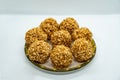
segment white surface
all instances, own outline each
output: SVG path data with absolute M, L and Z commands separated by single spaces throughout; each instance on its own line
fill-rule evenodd
M 96 55 L 92 62 L 83 68 L 79 70 L 74 72 L 70 72 L 70 74 L 63 74 L 65 73 L 57 74 L 52 74 L 49 72 L 39 70 L 39 69 L 31 64 L 27 59 L 24 54 L 24 45 L 25 41 L 24 38 L 25 32 L 29 29 L 38 25 L 43 20 L 48 17 L 54 17 L 59 22 L 63 20 L 63 19 L 68 16 L 52 16 L 46 15 L 48 16 L 32 15 L 0 15 L 0 80 L 120 80 L 120 69 L 119 71 L 120 65 L 120 35 L 119 37 L 120 31 L 120 15 L 83 15 L 71 16 L 78 20 L 80 26 L 86 26 L 93 32 L 93 36 L 96 42 L 97 46 L 97 50 Z
M 59 14 L 57 15 L 66 14 L 120 14 L 120 0 L 0 0 L 0 14 Z

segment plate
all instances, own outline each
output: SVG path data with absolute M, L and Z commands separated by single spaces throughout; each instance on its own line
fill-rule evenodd
M 25 44 L 24 48 L 26 57 L 27 57 L 29 61 L 38 67 L 45 70 L 57 72 L 66 72 L 76 70 L 81 68 L 86 65 L 90 62 L 91 62 L 94 57 L 96 53 L 96 44 L 93 38 L 91 42 L 92 44 L 93 54 L 91 58 L 88 60 L 84 62 L 78 62 L 73 59 L 73 60 L 70 66 L 66 68 L 62 69 L 57 69 L 53 67 L 51 62 L 50 59 L 50 57 L 45 64 L 41 64 L 30 60 L 27 54 L 28 47 L 26 43 Z

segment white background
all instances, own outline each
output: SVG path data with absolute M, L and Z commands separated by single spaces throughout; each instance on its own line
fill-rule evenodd
M 119 71 L 120 65 L 120 36 L 119 38 L 120 30 L 120 0 L 86 0 L 82 1 L 80 0 L 75 2 L 75 0 L 43 0 L 45 1 L 39 0 L 0 0 L 0 80 L 89 80 L 120 80 L 120 69 Z M 95 40 L 97 46 L 97 50 L 96 55 L 90 64 L 77 71 L 66 73 L 53 73 L 42 70 L 33 65 L 29 62 L 25 56 L 24 51 L 24 47 L 25 39 L 24 41 L 25 32 L 31 28 L 39 25 L 41 21 L 48 17 L 52 17 L 54 18 L 60 23 L 64 18 L 69 17 L 74 17 L 78 22 L 80 26 L 85 26 L 89 28 L 93 33 L 93 37 Z
M 39 14 L 43 15 L 46 14 L 48 15 L 53 14 L 51 15 L 56 14 L 60 15 L 63 14 L 61 15 L 67 14 L 65 15 L 72 14 L 70 15 L 77 14 L 77 15 L 84 14 L 119 14 L 120 12 L 120 0 L 0 0 L 0 13 L 3 14 Z

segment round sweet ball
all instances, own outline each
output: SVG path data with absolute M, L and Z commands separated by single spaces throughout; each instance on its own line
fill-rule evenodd
M 48 39 L 50 39 L 51 34 L 54 32 L 59 30 L 59 25 L 55 19 L 51 18 L 48 18 L 46 19 L 42 22 L 41 22 L 40 26 L 46 33 L 48 35 Z
M 44 63 L 47 61 L 50 55 L 51 48 L 49 44 L 46 42 L 42 40 L 38 41 L 36 41 L 32 43 L 28 49 L 28 54 L 27 54 L 30 60 L 33 61 L 43 64 Z
M 81 62 L 87 61 L 89 59 L 93 56 L 92 43 L 91 45 L 90 41 L 88 41 L 84 38 L 79 39 L 75 40 L 71 46 L 71 50 L 74 57 L 76 61 Z
M 71 36 L 69 32 L 64 30 L 62 30 L 54 32 L 51 36 L 51 42 L 53 46 L 58 45 L 64 45 L 68 47 L 70 47 L 71 43 Z
M 60 23 L 60 29 L 66 30 L 70 32 L 70 35 L 74 30 L 79 28 L 79 26 L 77 22 L 74 18 L 69 17 L 65 19 Z
M 50 57 L 52 63 L 54 67 L 58 69 L 62 69 L 68 67 L 72 62 L 72 54 L 70 50 L 71 49 L 63 45 L 58 45 L 56 46 L 55 46 L 51 52 Z
M 92 38 L 92 33 L 89 29 L 85 27 L 81 27 L 81 28 L 74 30 L 72 34 L 72 39 L 75 40 L 79 38 L 85 38 L 86 40 L 90 40 L 91 42 Z
M 37 27 L 33 28 L 27 31 L 25 37 L 26 43 L 29 44 L 29 45 L 37 40 L 47 40 L 47 35 L 41 28 Z

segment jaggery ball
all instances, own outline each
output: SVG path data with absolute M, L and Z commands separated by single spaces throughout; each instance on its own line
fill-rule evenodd
M 69 31 L 70 33 L 71 34 L 74 30 L 79 28 L 79 26 L 77 22 L 74 18 L 69 17 L 65 19 L 60 23 L 60 29 Z
M 55 46 L 51 52 L 50 57 L 52 63 L 54 67 L 58 69 L 62 69 L 68 67 L 72 62 L 72 54 L 70 50 L 71 49 L 63 45 L 58 45 L 56 46 Z
M 79 38 L 85 38 L 86 40 L 90 40 L 91 42 L 92 38 L 92 33 L 89 29 L 85 27 L 81 27 L 81 28 L 74 30 L 72 34 L 72 39 L 75 40 Z
M 64 30 L 62 30 L 54 32 L 51 36 L 51 42 L 53 46 L 58 45 L 64 45 L 69 47 L 71 44 L 71 36 L 69 32 Z
M 59 30 L 59 26 L 56 20 L 52 18 L 49 18 L 45 19 L 42 23 L 41 21 L 40 27 L 45 31 L 48 36 L 49 40 L 51 35 L 53 32 L 54 32 Z
M 26 43 L 29 44 L 29 45 L 37 40 L 47 40 L 47 35 L 41 28 L 37 27 L 33 28 L 27 31 L 25 37 Z
M 47 61 L 50 55 L 51 48 L 49 44 L 46 42 L 42 40 L 38 41 L 36 41 L 32 43 L 28 49 L 28 54 L 27 54 L 30 60 L 36 62 L 43 64 L 44 63 Z
M 84 38 L 80 38 L 80 39 L 75 40 L 71 46 L 71 50 L 76 61 L 81 62 L 87 61 L 89 59 L 93 56 L 92 43 L 91 45 L 90 41 L 88 41 Z

